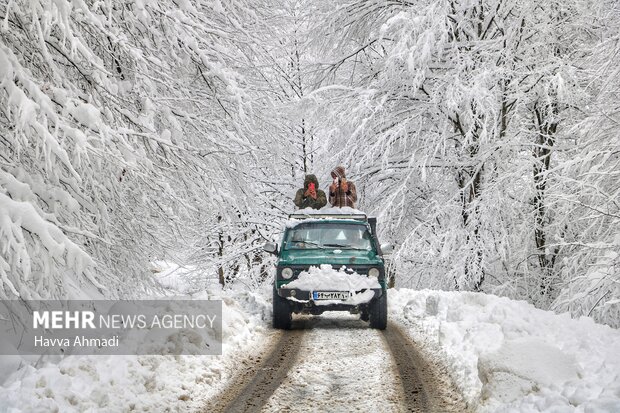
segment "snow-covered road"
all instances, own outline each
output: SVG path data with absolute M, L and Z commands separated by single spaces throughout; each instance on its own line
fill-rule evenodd
M 212 399 L 204 411 L 260 411 L 267 412 L 324 411 L 335 412 L 368 411 L 394 412 L 407 411 L 422 411 L 465 412 L 464 404 L 451 386 L 450 381 L 420 357 L 414 346 L 396 325 L 391 325 L 383 332 L 368 328 L 368 324 L 353 316 L 327 312 L 323 317 L 297 318 L 293 330 L 274 336 L 274 342 L 268 347 L 267 354 L 256 361 L 255 365 L 241 371 L 226 391 Z
M 568 315 L 542 311 L 526 303 L 481 293 L 399 290 L 389 289 L 389 326 L 385 332 L 370 329 L 367 324 L 348 314 L 328 313 L 321 317 L 295 317 L 294 330 L 284 332 L 271 329 L 270 284 L 253 292 L 241 287 L 223 290 L 216 285 L 192 298 L 223 299 L 223 354 L 216 356 L 78 356 L 36 358 L 0 357 L 0 374 L 7 378 L 0 385 L 0 413 L 50 412 L 206 412 L 247 411 L 413 411 L 425 402 L 429 411 L 465 411 L 464 405 L 479 413 L 533 412 L 620 413 L 620 332 L 587 318 L 571 319 Z
M 399 379 L 393 375 L 393 364 L 389 353 L 386 349 L 379 332 L 369 329 L 367 323 L 354 319 L 323 317 L 307 321 L 301 326 L 307 328 L 297 360 L 292 366 L 289 374 L 269 399 L 264 410 L 269 412 L 318 410 L 323 411 L 343 412 L 355 410 L 366 411 L 397 411 L 402 399 Z

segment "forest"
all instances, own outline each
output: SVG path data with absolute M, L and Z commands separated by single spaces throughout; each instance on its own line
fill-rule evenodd
M 272 262 L 261 246 L 277 239 L 306 173 L 316 174 L 323 190 L 329 185 L 331 168 L 342 164 L 358 189 L 358 208 L 378 218 L 381 239 L 396 245 L 392 258 L 398 287 L 483 292 L 530 302 L 539 308 L 589 317 L 614 327 L 620 327 L 620 3 L 608 0 L 274 0 L 12 0 L 0 2 L 0 299 L 146 298 L 155 288 L 152 263 L 163 259 L 195 269 L 191 278 L 198 287 L 210 279 L 252 287 L 271 281 Z

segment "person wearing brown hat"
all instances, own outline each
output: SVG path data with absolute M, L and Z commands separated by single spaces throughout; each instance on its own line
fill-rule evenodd
M 331 177 L 333 178 L 333 182 L 329 188 L 329 202 L 334 207 L 348 207 L 355 208 L 355 203 L 357 200 L 356 188 L 354 183 L 346 179 L 345 170 L 343 166 L 338 166 L 331 171 Z

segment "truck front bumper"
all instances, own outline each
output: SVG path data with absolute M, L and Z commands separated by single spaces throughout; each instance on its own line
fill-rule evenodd
M 314 300 L 312 296 L 313 292 L 309 291 L 291 288 L 278 288 L 277 292 L 280 297 L 286 298 L 292 301 L 303 302 L 315 302 L 319 303 L 324 300 Z M 375 294 L 369 299 L 371 300 L 375 299 L 379 297 L 384 294 L 383 289 L 379 288 L 375 288 L 373 289 L 365 289 L 353 292 L 352 297 L 354 297 L 360 294 L 364 294 L 368 291 L 371 291 Z M 346 300 L 341 300 L 342 304 L 346 304 Z M 340 300 L 325 300 L 331 302 Z M 356 305 L 355 303 L 350 305 Z

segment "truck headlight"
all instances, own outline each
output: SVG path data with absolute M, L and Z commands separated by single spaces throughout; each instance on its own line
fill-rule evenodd
M 378 278 L 380 274 L 380 273 L 379 269 L 372 267 L 368 272 L 368 274 L 369 276 Z
M 282 270 L 281 274 L 284 279 L 290 279 L 293 275 L 293 271 L 292 269 L 287 267 Z

